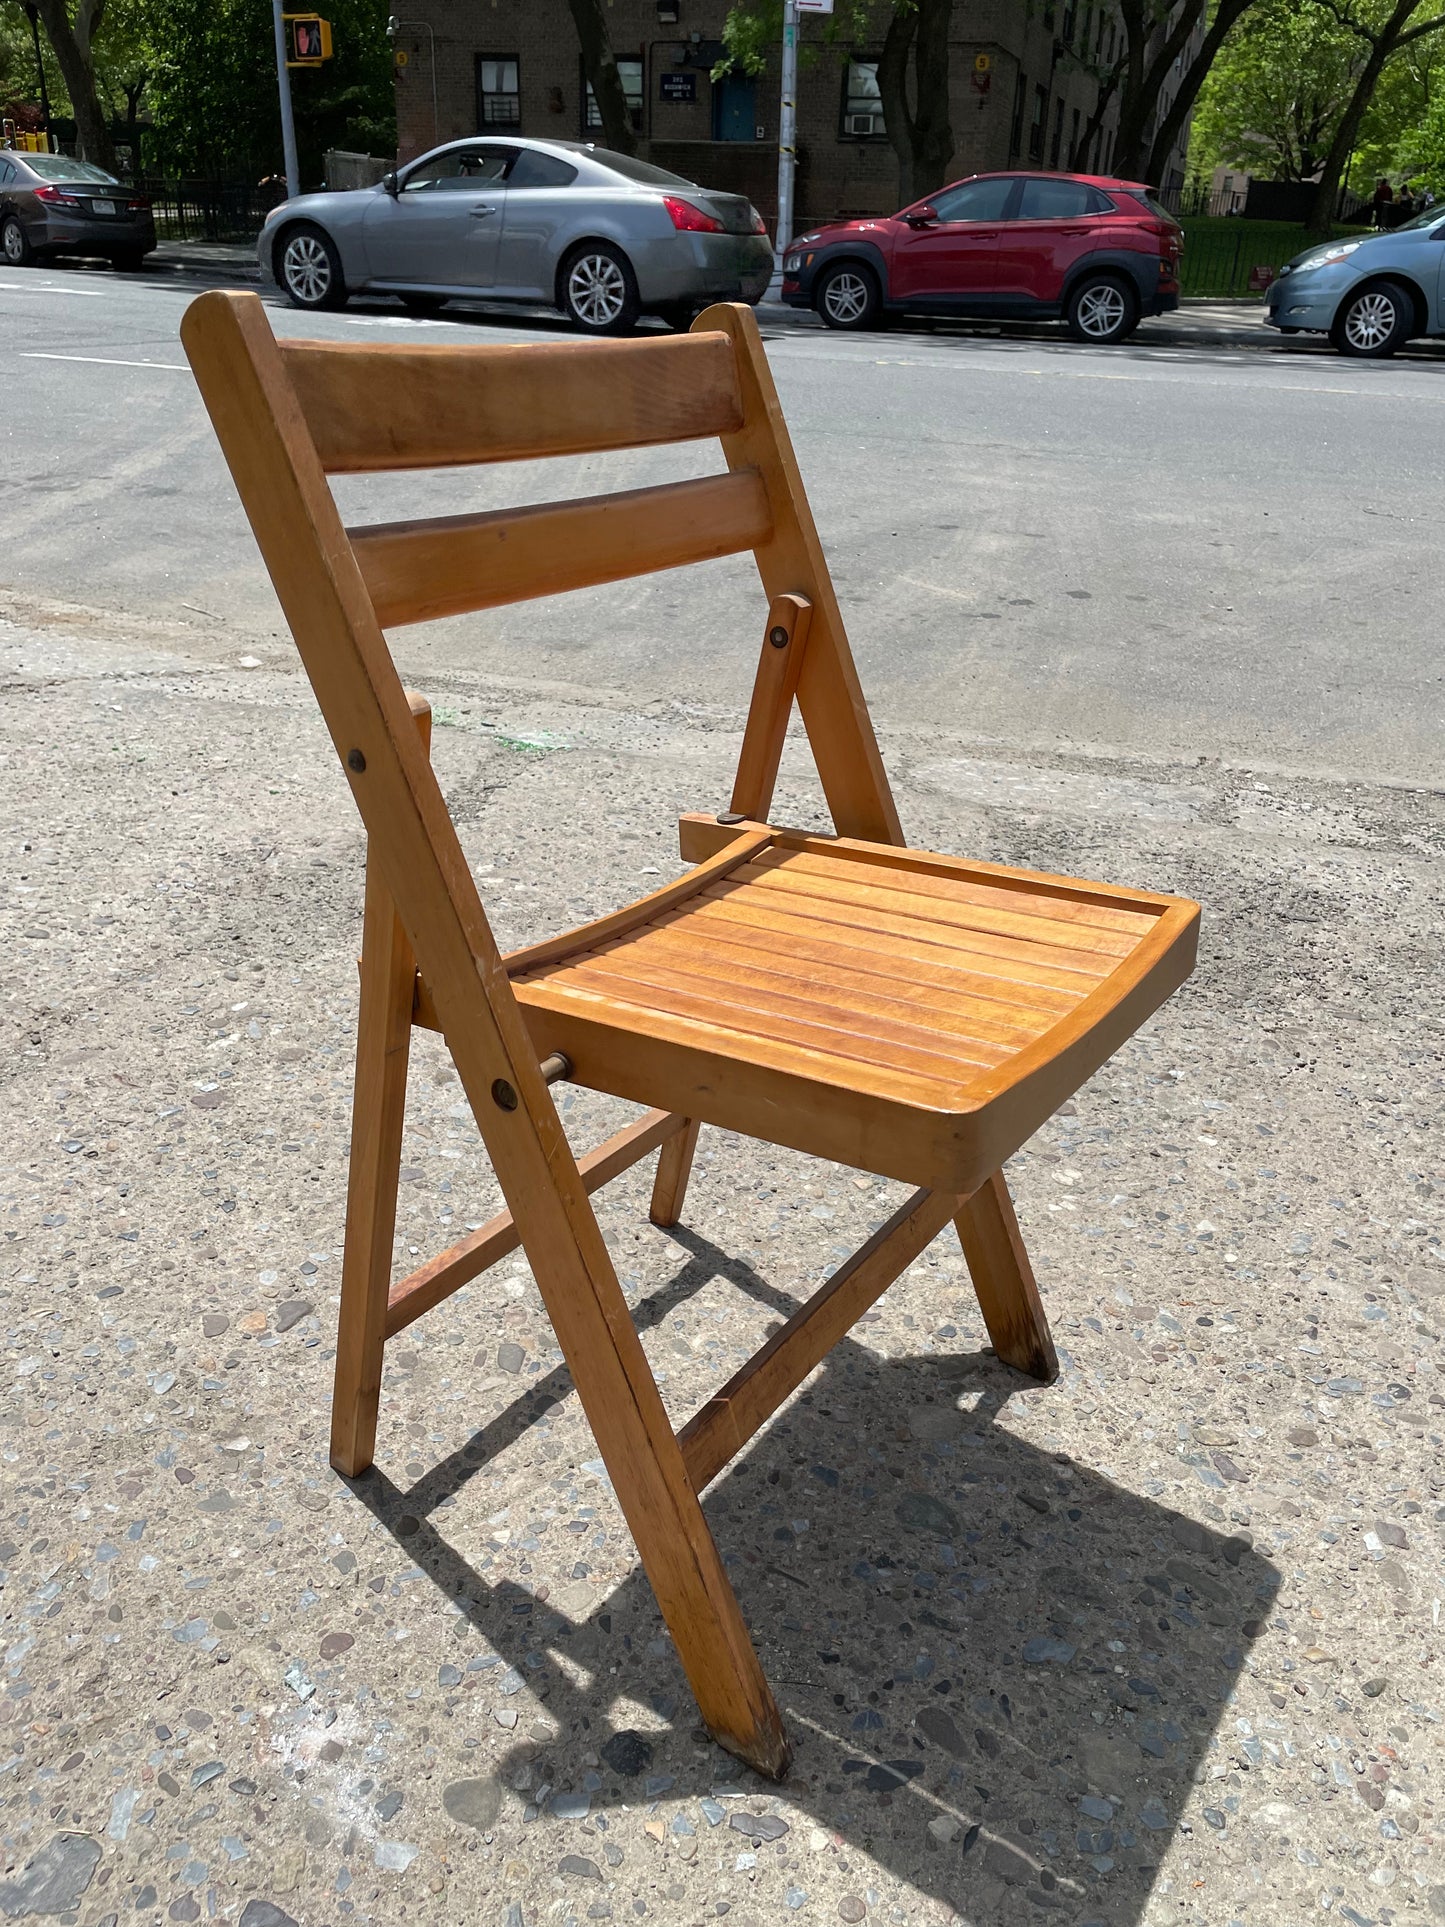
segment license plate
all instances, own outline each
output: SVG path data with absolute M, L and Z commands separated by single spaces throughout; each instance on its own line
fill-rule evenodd
M 95 199 L 92 203 L 92 211 L 97 214 L 108 215 L 113 215 L 117 209 L 114 200 L 104 199 Z

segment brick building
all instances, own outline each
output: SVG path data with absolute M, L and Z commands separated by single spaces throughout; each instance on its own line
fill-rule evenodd
M 399 152 L 403 160 L 440 142 L 481 132 L 602 139 L 567 0 L 408 0 L 394 31 Z M 955 143 L 953 177 L 1005 167 L 1065 168 L 1094 107 L 1099 84 L 1080 62 L 1108 62 L 1119 48 L 1120 28 L 1108 0 L 958 0 L 951 39 L 951 122 Z M 723 51 L 720 36 L 728 0 L 607 0 L 610 33 L 643 156 L 701 183 L 747 193 L 772 225 L 775 211 L 780 75 L 710 77 Z M 877 47 L 859 47 L 853 59 L 824 44 L 822 20 L 806 16 L 801 25 L 796 212 L 798 226 L 834 216 L 891 213 L 899 203 L 897 159 L 887 137 L 876 81 Z M 1107 171 L 1113 151 L 1115 111 L 1111 105 L 1086 161 L 1090 171 Z

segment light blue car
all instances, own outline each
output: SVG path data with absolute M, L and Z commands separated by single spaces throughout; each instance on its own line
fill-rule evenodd
M 1392 231 L 1317 244 L 1282 267 L 1267 296 L 1265 322 L 1285 333 L 1325 332 L 1341 354 L 1373 358 L 1390 356 L 1412 337 L 1445 335 L 1445 205 L 1436 205 Z

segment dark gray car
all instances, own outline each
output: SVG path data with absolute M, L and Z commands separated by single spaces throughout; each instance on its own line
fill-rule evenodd
M 582 144 L 477 137 L 447 144 L 407 164 L 373 188 L 300 196 L 271 211 L 259 240 L 259 259 L 297 307 L 338 308 L 355 292 L 396 294 L 410 308 L 428 311 L 455 297 L 558 307 L 587 333 L 624 332 L 646 311 L 684 326 L 696 310 L 714 300 L 760 301 L 771 276 L 774 260 L 763 222 L 746 197 L 711 190 L 633 157 Z
M 150 202 L 97 166 L 59 154 L 22 153 L 8 148 L 0 151 L 0 261 L 15 267 L 49 256 L 105 256 L 119 269 L 136 271 L 157 244 Z

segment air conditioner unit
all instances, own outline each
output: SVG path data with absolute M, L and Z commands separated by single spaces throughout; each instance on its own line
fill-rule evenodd
M 857 113 L 847 116 L 847 133 L 856 136 L 869 136 L 875 132 L 875 120 L 879 118 L 870 113 Z

